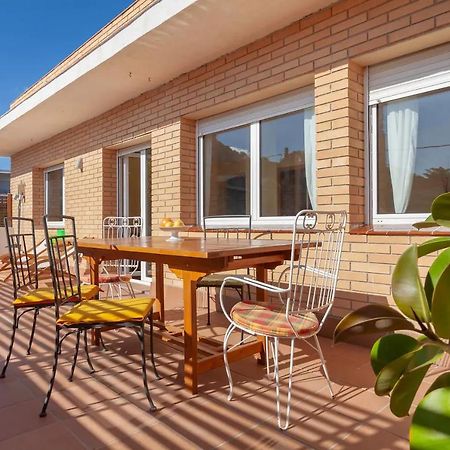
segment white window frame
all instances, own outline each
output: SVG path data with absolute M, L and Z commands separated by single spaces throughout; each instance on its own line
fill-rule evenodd
M 378 189 L 377 158 L 378 147 L 377 136 L 378 125 L 377 108 L 387 102 L 450 88 L 450 68 L 446 67 L 436 68 L 434 74 L 432 61 L 437 60 L 439 65 L 444 55 L 439 52 L 440 49 L 432 49 L 420 54 L 410 55 L 399 60 L 394 60 L 384 64 L 384 69 L 386 82 L 384 86 L 380 83 L 375 73 L 375 88 L 370 89 L 370 67 L 369 70 L 367 96 L 369 127 L 369 189 L 370 219 L 373 224 L 390 225 L 409 225 L 424 220 L 429 216 L 429 212 L 420 213 L 390 214 L 381 214 L 377 212 L 378 199 L 377 194 Z M 445 54 L 450 52 L 450 46 L 445 46 L 440 50 Z M 419 60 L 422 54 L 425 61 Z
M 260 154 L 260 121 L 303 110 L 314 106 L 314 93 L 312 87 L 307 87 L 293 92 L 237 109 L 229 113 L 223 114 L 199 121 L 197 125 L 197 168 L 198 177 L 197 216 L 199 223 L 203 223 L 204 204 L 203 193 L 204 188 L 203 153 L 203 136 L 213 133 L 224 131 L 241 126 L 250 126 L 250 213 L 252 217 L 252 226 L 262 228 L 278 227 L 287 228 L 292 225 L 294 216 L 287 216 L 261 217 L 260 210 L 260 170 L 259 166 Z M 233 225 L 233 221 L 229 219 L 223 219 L 219 225 Z
M 65 215 L 65 181 L 64 164 L 60 164 L 53 166 L 49 167 L 44 170 L 44 208 L 45 214 L 48 214 L 48 174 L 58 170 L 62 170 L 62 214 Z M 63 220 L 61 221 L 54 221 L 48 222 L 49 228 L 64 228 L 65 225 Z

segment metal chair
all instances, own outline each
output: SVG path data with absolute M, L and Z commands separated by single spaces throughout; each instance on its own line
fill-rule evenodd
M 230 323 L 224 338 L 224 361 L 230 388 L 228 400 L 232 400 L 233 390 L 233 383 L 227 355 L 229 337 L 236 328 L 250 334 L 242 342 L 253 336 L 264 336 L 268 357 L 270 340 L 272 350 L 277 403 L 276 408 L 279 429 L 285 430 L 289 425 L 289 420 L 295 339 L 303 339 L 318 352 L 326 380 L 332 397 L 334 396 L 326 365 L 317 335 L 321 329 L 333 305 L 341 257 L 346 221 L 346 211 L 334 212 L 324 212 L 304 210 L 297 214 L 293 225 L 291 258 L 288 267 L 281 272 L 278 286 L 264 283 L 248 278 L 226 277 L 220 289 L 220 301 L 223 308 L 223 293 L 229 282 L 235 283 L 239 280 L 243 284 L 262 289 L 276 296 L 277 303 L 240 302 L 233 307 L 230 313 L 224 312 Z M 290 339 L 290 356 L 288 390 L 285 424 L 281 420 L 279 368 L 278 349 L 280 339 Z M 287 287 L 280 286 L 287 276 Z M 269 364 L 267 359 L 267 375 L 270 376 Z M 311 337 L 314 343 L 307 341 Z
M 92 300 L 85 300 L 65 311 L 61 310 L 68 302 L 79 301 L 82 297 L 75 222 L 73 217 L 63 216 L 66 226 L 65 236 L 50 236 L 48 226 L 48 216 L 44 216 L 44 228 L 50 262 L 55 300 L 55 345 L 53 366 L 49 386 L 40 415 L 44 418 L 49 403 L 57 371 L 58 358 L 62 343 L 68 335 L 76 333 L 76 341 L 74 355 L 69 378 L 72 382 L 77 360 L 81 333 L 84 333 L 85 344 L 87 349 L 86 334 L 87 330 L 100 329 L 104 327 L 125 328 L 130 328 L 135 331 L 140 342 L 141 354 L 143 383 L 151 411 L 155 412 L 156 408 L 151 398 L 147 384 L 144 327 L 147 321 L 150 323 L 150 340 L 151 358 L 156 376 L 159 378 L 156 368 L 153 351 L 153 325 L 152 310 L 155 299 L 147 297 L 116 300 L 112 299 Z M 70 248 L 75 248 L 72 265 L 67 255 Z M 87 352 L 87 361 L 92 371 L 94 370 Z
M 13 311 L 13 323 L 10 343 L 4 366 L 0 375 L 0 379 L 5 377 L 15 341 L 15 337 L 21 317 L 28 312 L 34 313 L 27 351 L 28 356 L 31 352 L 38 317 L 41 310 L 45 308 L 53 307 L 55 303 L 53 288 L 40 285 L 39 278 L 42 273 L 41 269 L 40 246 L 36 246 L 34 220 L 26 218 L 10 217 L 4 220 L 9 252 L 9 267 L 13 284 L 14 298 L 12 303 Z M 82 285 L 81 292 L 82 298 L 93 298 L 98 292 L 98 287 L 94 285 Z
M 203 218 L 203 235 L 206 240 L 208 232 L 213 233 L 216 239 L 241 238 L 251 240 L 251 215 L 233 215 L 231 216 L 208 216 Z M 210 317 L 211 313 L 210 306 L 210 301 L 211 297 L 210 292 L 210 288 L 220 288 L 225 278 L 230 275 L 226 274 L 215 273 L 206 276 L 196 284 L 198 288 L 206 288 L 207 292 L 207 325 L 210 325 Z M 242 302 L 243 298 L 243 286 L 241 282 L 230 281 L 230 283 L 227 287 L 234 289 L 239 295 Z M 227 226 L 222 225 L 225 221 L 230 221 L 231 225 Z M 235 278 L 241 278 L 246 275 L 235 275 Z
M 139 260 L 123 260 L 105 261 L 102 266 L 104 273 L 99 274 L 99 280 L 100 284 L 107 284 L 108 288 L 106 293 L 109 297 L 114 298 L 114 287 L 117 287 L 118 297 L 122 298 L 121 284 L 124 284 L 127 288 L 129 295 L 134 298 L 135 294 L 131 281 L 134 274 L 140 266 Z M 103 226 L 102 230 L 103 238 L 121 238 L 140 237 L 142 234 L 142 217 L 106 217 L 103 221 Z

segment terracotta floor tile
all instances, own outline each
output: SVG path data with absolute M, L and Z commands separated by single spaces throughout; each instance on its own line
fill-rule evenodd
M 342 449 L 349 450 L 358 450 L 362 449 L 367 450 L 409 450 L 409 444 L 408 440 L 384 431 L 371 429 L 371 427 L 362 426 L 359 427 L 344 440 L 344 442 L 331 448 L 334 450 L 338 450 Z
M 202 448 L 194 444 L 184 437 L 172 429 L 159 424 L 152 432 L 147 432 L 137 433 L 131 437 L 112 443 L 98 449 L 105 450 L 144 450 L 148 449 L 157 450 L 198 450 Z
M 42 404 L 40 401 L 33 399 L 34 400 L 24 401 L 0 409 L 0 442 L 28 432 L 40 429 L 52 424 L 57 420 L 52 414 L 45 418 L 40 418 L 39 414 Z
M 78 439 L 77 437 L 61 424 L 57 423 L 53 423 L 33 431 L 22 433 L 12 438 L 0 442 L 0 450 L 38 450 L 59 449 L 64 448 L 64 450 L 82 450 L 86 448 Z
M 333 345 L 330 339 L 320 338 L 336 397 L 331 400 L 317 353 L 304 342 L 296 342 L 292 398 L 291 427 L 285 432 L 278 431 L 276 422 L 274 382 L 266 379 L 266 369 L 251 358 L 231 364 L 235 388 L 233 401 L 227 401 L 228 381 L 223 367 L 200 376 L 199 395 L 192 396 L 183 386 L 183 355 L 180 347 L 157 340 L 155 346 L 157 368 L 163 378 L 155 381 L 149 356 L 147 361 L 150 393 L 159 411 L 150 415 L 142 384 L 139 347 L 136 337 L 130 330 L 104 332 L 108 352 L 92 347 L 91 356 L 97 371 L 93 376 L 88 373 L 84 352 L 80 350 L 80 357 L 73 383 L 68 382 L 75 336 L 67 337 L 60 360 L 57 379 L 46 419 L 38 417 L 48 383 L 53 355 L 53 316 L 51 311 L 43 311 L 40 317 L 32 355 L 26 356 L 31 318 L 25 316 L 17 335 L 17 343 L 6 379 L 0 382 L 0 449 L 38 448 L 43 441 L 47 450 L 88 448 L 131 449 L 207 449 L 211 448 L 234 449 L 385 449 L 400 450 L 405 448 L 410 419 L 397 419 L 389 412 L 388 397 L 377 397 L 373 391 L 374 376 L 370 366 L 368 349 L 347 344 Z M 222 341 L 227 325 L 223 314 L 213 311 L 211 327 L 206 326 L 206 308 L 199 307 L 199 333 Z M 174 324 L 182 324 L 183 316 L 181 297 L 175 294 L 168 299 L 167 318 Z M 285 401 L 289 347 L 283 342 L 280 347 L 280 372 L 282 380 L 282 399 Z M 0 327 L 7 330 L 10 320 L 9 298 L 0 286 Z M 9 341 L 7 332 L 0 335 L 0 358 L 4 357 Z M 429 385 L 443 367 L 433 367 L 426 381 Z M 230 341 L 237 342 L 241 335 L 234 333 Z

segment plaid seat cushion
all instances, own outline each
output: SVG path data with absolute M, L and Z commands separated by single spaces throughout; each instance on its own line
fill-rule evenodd
M 128 282 L 133 278 L 129 275 L 122 275 L 116 274 L 112 273 L 114 274 L 100 274 L 99 277 L 99 283 L 111 283 Z
M 239 325 L 258 334 L 267 335 L 277 337 L 294 337 L 295 333 L 286 318 L 285 309 L 280 309 L 273 305 L 265 304 L 260 304 L 244 301 L 236 304 L 231 311 L 231 318 Z M 290 315 L 290 321 L 297 334 L 306 336 L 314 334 L 319 328 L 319 323 L 317 318 L 314 313 L 308 313 L 301 315 Z

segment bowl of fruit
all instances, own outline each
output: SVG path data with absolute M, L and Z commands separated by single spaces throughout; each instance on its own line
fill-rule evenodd
M 170 237 L 166 241 L 180 241 L 184 239 L 179 236 L 179 232 L 185 231 L 190 227 L 187 227 L 181 219 L 172 220 L 171 218 L 164 218 L 160 224 L 160 229 L 163 231 L 170 231 Z

